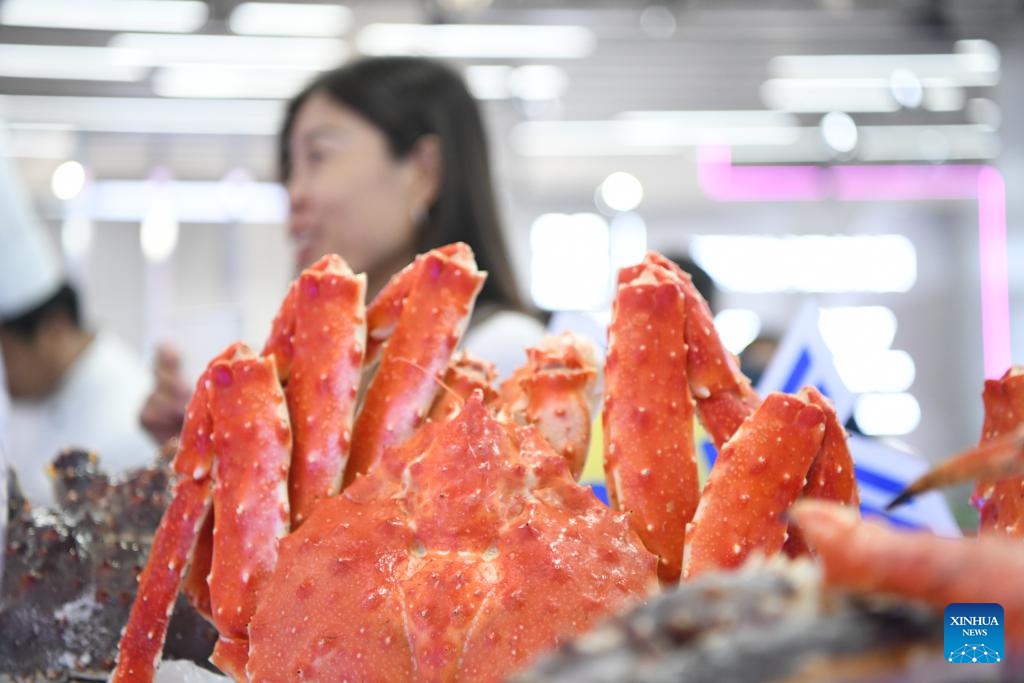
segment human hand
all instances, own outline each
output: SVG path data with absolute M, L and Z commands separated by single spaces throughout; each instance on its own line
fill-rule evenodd
M 140 424 L 160 445 L 177 436 L 181 429 L 187 404 L 191 395 L 190 389 L 182 374 L 180 355 L 174 347 L 168 344 L 161 344 L 157 349 L 154 365 L 155 384 L 153 390 L 147 398 L 140 414 Z

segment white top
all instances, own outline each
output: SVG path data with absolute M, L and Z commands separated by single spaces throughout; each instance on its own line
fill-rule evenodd
M 34 401 L 11 400 L 8 422 L 7 458 L 16 473 L 25 496 L 33 505 L 48 506 L 54 504 L 52 486 L 45 469 L 61 449 L 74 446 L 96 451 L 102 469 L 112 475 L 153 462 L 158 447 L 139 425 L 140 410 L 151 389 L 152 374 L 131 349 L 117 338 L 99 333 L 71 367 L 57 390 L 45 399 Z
M 491 315 L 467 331 L 463 340 L 462 347 L 481 359 L 495 363 L 499 380 L 507 378 L 512 372 L 526 361 L 525 347 L 536 345 L 544 336 L 546 332 L 544 325 L 534 317 L 515 311 L 500 311 Z

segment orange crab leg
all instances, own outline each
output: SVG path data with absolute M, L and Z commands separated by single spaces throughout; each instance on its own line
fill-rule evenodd
M 421 423 L 427 414 L 438 390 L 437 382 L 467 326 L 474 301 L 487 274 L 477 270 L 471 249 L 459 242 L 444 249 L 435 249 L 417 259 L 414 284 L 403 300 L 401 311 L 382 355 L 378 369 L 366 392 L 362 408 L 354 426 L 351 458 L 344 477 L 346 485 L 377 462 L 385 449 L 404 442 Z M 407 276 L 403 270 L 379 295 L 385 301 L 393 298 L 392 286 L 404 286 Z
M 210 503 L 210 483 L 208 479 L 198 480 L 180 478 L 174 488 L 171 501 L 156 532 L 147 563 L 140 576 L 138 591 L 119 645 L 118 661 L 111 679 L 112 683 L 129 683 L 152 680 L 162 652 L 168 626 L 187 558 L 191 554 Z
M 1024 472 L 1024 425 L 1015 431 L 984 441 L 979 445 L 952 457 L 923 475 L 912 483 L 889 504 L 890 509 L 902 504 L 919 494 L 933 489 L 974 480 L 980 477 L 995 479 L 999 483 L 1008 480 L 1003 477 Z
M 1024 477 L 1019 470 L 1017 476 L 979 482 L 972 497 L 972 503 L 980 509 L 979 535 L 999 533 L 1024 540 Z M 1024 367 L 1016 366 L 1009 369 L 1000 380 L 986 380 L 983 395 L 985 411 L 982 440 L 987 441 L 1018 430 L 1024 427 Z
M 940 613 L 951 602 L 993 602 L 1003 605 L 1005 617 L 1004 631 L 1008 644 L 1024 648 L 1024 592 L 1019 589 L 1020 577 L 1024 576 L 1024 549 L 1017 542 L 997 537 L 974 540 L 941 538 L 925 533 L 896 530 L 878 522 L 860 519 L 851 509 L 828 502 L 807 500 L 797 502 L 790 511 L 790 517 L 802 530 L 823 564 L 826 583 L 866 594 L 890 593 L 929 604 Z
M 237 680 L 243 679 L 248 650 L 248 623 L 255 609 L 259 591 L 277 562 L 277 542 L 289 531 L 289 505 L 286 486 L 292 440 L 285 397 L 279 383 L 274 358 L 257 356 L 241 344 L 233 357 L 216 361 L 210 369 L 210 408 L 214 429 L 210 439 L 215 455 L 214 499 L 213 560 L 208 580 L 214 624 L 221 634 L 210 661 Z
M 513 373 L 501 386 L 503 409 L 516 425 L 534 424 L 554 450 L 564 458 L 574 479 L 579 479 L 588 450 L 591 424 L 591 397 L 597 377 L 597 352 L 592 343 L 580 336 L 567 332 L 561 335 L 545 338 L 536 346 L 527 349 L 527 362 Z
M 442 381 L 443 389 L 437 396 L 431 408 L 429 417 L 431 421 L 447 421 L 460 412 L 466 400 L 477 390 L 481 392 L 485 405 L 491 405 L 498 400 L 498 392 L 493 385 L 497 375 L 494 364 L 476 357 L 466 351 L 460 351 L 454 355 L 447 367 Z
M 804 476 L 821 446 L 825 432 L 825 415 L 819 407 L 792 395 L 773 393 L 767 397 L 758 409 L 724 446 L 711 472 L 692 522 L 687 527 L 682 576 L 687 580 L 709 570 L 736 568 L 755 551 L 770 556 L 780 552 L 786 539 L 785 513 L 797 498 L 805 484 Z
M 740 371 L 737 359 L 723 345 L 714 325 L 713 316 L 707 303 L 693 284 L 690 276 L 672 261 L 655 252 L 649 252 L 645 261 L 663 268 L 672 273 L 685 297 L 686 307 L 686 325 L 685 332 L 689 387 L 695 399 L 701 422 L 711 437 L 716 447 L 720 449 L 739 427 L 758 407 L 760 400 L 747 378 Z
M 621 270 L 613 311 L 606 362 L 603 422 L 605 434 L 604 468 L 612 507 L 629 513 L 630 524 L 648 548 L 659 557 L 659 576 L 666 583 L 679 577 L 685 526 L 696 509 L 699 497 L 698 471 L 694 451 L 693 405 L 688 390 L 684 332 L 686 309 L 677 285 L 649 263 Z
M 367 326 L 368 330 L 365 357 L 365 361 L 368 366 L 377 361 L 384 346 L 398 323 L 406 299 L 412 291 L 418 280 L 421 259 L 425 258 L 425 254 L 419 256 L 392 277 L 383 290 L 377 294 L 366 310 Z M 465 243 L 457 242 L 440 247 L 431 252 L 450 258 L 464 258 L 465 252 L 470 248 Z
M 854 510 L 859 510 L 859 497 L 853 461 L 847 444 L 846 433 L 839 421 L 831 402 L 814 387 L 806 387 L 799 392 L 801 397 L 822 409 L 825 416 L 825 432 L 821 448 L 815 457 L 806 476 L 806 484 L 801 493 L 802 498 L 828 500 L 849 506 Z M 809 554 L 810 550 L 797 526 L 790 524 L 784 549 L 789 557 Z
M 118 661 L 112 676 L 114 683 L 152 680 L 161 655 L 170 617 L 188 560 L 197 543 L 200 531 L 210 513 L 212 495 L 210 478 L 213 456 L 211 446 L 212 420 L 208 406 L 209 379 L 212 363 L 234 354 L 234 347 L 230 347 L 214 360 L 199 379 L 187 408 L 178 451 L 173 464 L 177 477 L 170 503 L 155 534 L 147 563 L 140 576 L 138 589 L 119 647 Z
M 191 554 L 191 559 L 182 584 L 182 591 L 195 610 L 207 621 L 212 622 L 212 610 L 209 591 L 208 577 L 212 566 L 213 554 L 213 536 L 214 520 L 211 506 L 199 531 L 198 536 Z
M 294 443 L 289 480 L 289 488 L 293 526 L 298 526 L 314 508 L 317 501 L 338 492 L 349 455 L 353 420 L 365 346 L 366 324 L 364 301 L 366 284 L 365 275 L 354 275 L 339 255 L 327 255 L 303 272 L 293 284 L 275 321 L 263 355 L 273 355 L 281 365 L 278 370 L 285 388 L 290 413 L 293 417 Z

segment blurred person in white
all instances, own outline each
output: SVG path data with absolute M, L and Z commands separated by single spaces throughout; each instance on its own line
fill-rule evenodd
M 517 289 L 494 198 L 486 138 L 479 109 L 459 75 L 441 63 L 420 57 L 363 58 L 321 75 L 290 101 L 279 139 L 279 168 L 289 199 L 288 231 L 295 245 L 296 273 L 327 253 L 339 253 L 355 272 L 366 272 L 369 298 L 376 294 L 389 278 L 421 252 L 455 241 L 467 242 L 475 253 L 480 268 L 488 273 L 462 347 L 496 364 L 499 375 L 504 377 L 525 360 L 524 348 L 541 340 L 545 327 L 521 299 Z M 160 441 L 178 433 L 189 389 L 181 376 L 177 355 L 165 348 L 158 356 L 156 388 L 143 413 L 142 421 Z
M 139 426 L 136 417 L 152 385 L 149 371 L 127 345 L 108 333 L 94 333 L 82 325 L 77 292 L 64 280 L 58 261 L 19 184 L 0 131 L 0 356 L 9 414 L 0 417 L 0 445 L 28 500 L 34 505 L 52 505 L 54 496 L 46 467 L 62 448 L 74 446 L 97 452 L 102 468 L 112 475 L 153 461 L 157 446 Z

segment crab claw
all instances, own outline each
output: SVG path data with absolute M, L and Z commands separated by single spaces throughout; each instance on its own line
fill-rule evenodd
M 888 511 L 907 502 L 917 495 L 941 487 L 982 479 L 1000 479 L 1008 476 L 1024 474 L 1024 425 L 1014 431 L 984 442 L 953 457 L 931 470 L 912 483 L 886 506 Z
M 502 409 L 515 425 L 534 424 L 555 451 L 565 459 L 574 478 L 578 479 L 582 471 L 589 443 L 594 388 L 597 380 L 597 352 L 594 344 L 584 337 L 567 332 L 557 336 L 546 337 L 536 346 L 527 349 L 527 362 L 501 385 Z
M 725 445 L 711 472 L 692 523 L 687 526 L 683 564 L 683 577 L 688 580 L 708 570 L 738 568 L 754 551 L 771 556 L 781 551 L 786 540 L 787 521 L 784 514 L 805 487 L 805 474 L 821 447 L 826 429 L 826 417 L 821 408 L 797 396 L 775 393 L 766 397 L 762 404 Z

